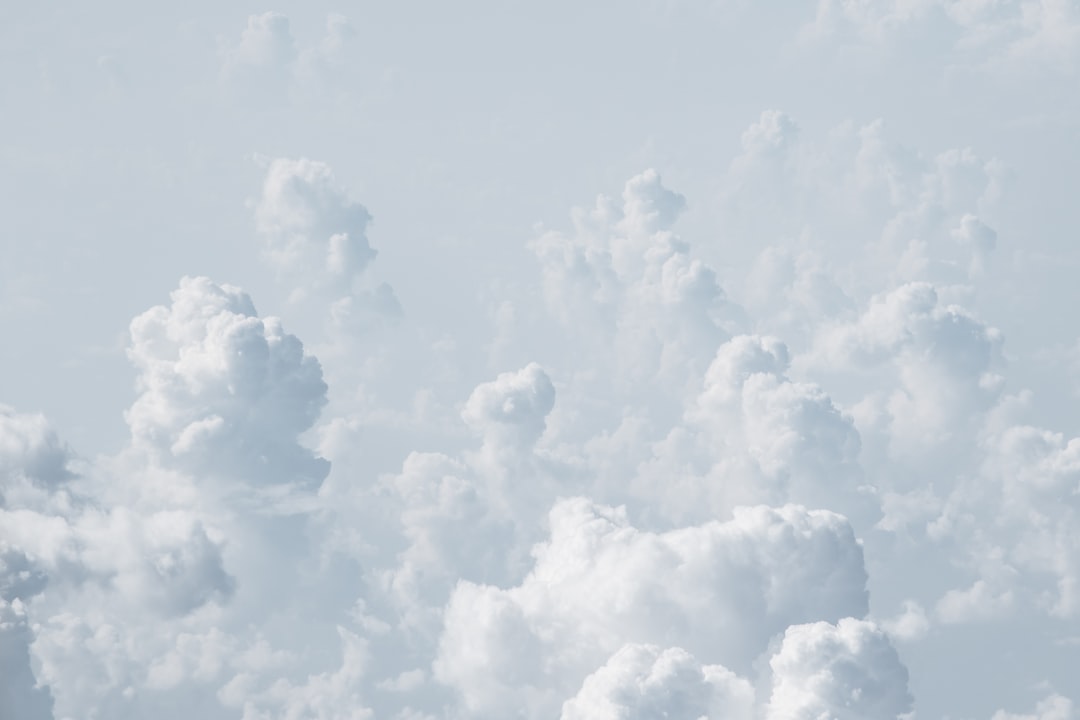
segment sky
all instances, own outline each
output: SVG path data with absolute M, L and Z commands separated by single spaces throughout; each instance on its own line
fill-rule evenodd
M 541 719 L 582 720 L 1080 720 L 1080 334 L 1075 311 L 1080 263 L 1080 3 L 1075 0 L 828 0 L 764 3 L 736 0 L 289 2 L 57 2 L 6 6 L 0 44 L 0 720 L 332 720 Z

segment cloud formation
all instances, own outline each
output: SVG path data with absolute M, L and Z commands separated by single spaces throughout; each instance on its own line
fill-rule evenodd
M 1078 387 L 1072 307 L 1078 257 L 1071 244 L 1080 9 L 1067 0 L 827 0 L 791 7 L 633 0 L 616 10 L 551 4 L 471 14 L 437 4 L 367 6 L 354 23 L 323 8 L 192 14 L 24 9 L 4 26 L 2 157 L 12 179 L 0 190 L 9 242 L 0 251 L 0 386 L 0 457 L 0 717 L 39 719 L 590 718 L 1067 720 L 1075 717 L 1080 603 L 1080 442 L 1070 389 Z

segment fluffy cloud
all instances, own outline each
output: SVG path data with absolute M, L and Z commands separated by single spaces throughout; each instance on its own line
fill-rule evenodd
M 361 204 L 351 201 L 327 164 L 302 158 L 297 160 L 280 158 L 270 162 L 255 216 L 258 229 L 267 242 L 266 250 L 271 261 L 280 270 L 306 275 L 333 277 L 336 282 L 348 288 L 355 277 L 375 256 L 364 233 L 371 216 Z
M 637 502 L 650 514 L 678 520 L 708 516 L 726 517 L 736 506 L 759 503 L 780 504 L 793 501 L 812 507 L 828 507 L 848 516 L 859 525 L 876 521 L 878 500 L 860 465 L 861 439 L 851 416 L 838 408 L 819 385 L 789 378 L 790 350 L 781 340 L 770 336 L 739 335 L 720 345 L 702 379 L 699 393 L 687 399 L 682 417 L 659 439 L 650 444 L 634 438 L 630 448 L 610 447 L 602 451 L 636 457 L 631 488 Z M 599 462 L 599 447 L 590 461 Z M 641 445 L 652 452 L 642 454 Z
M 536 444 L 545 429 L 545 419 L 554 406 L 555 389 L 549 377 L 538 364 L 532 363 L 518 372 L 501 374 L 495 381 L 482 384 L 473 391 L 465 405 L 462 415 L 465 422 L 484 438 L 485 447 L 496 453 L 500 447 L 527 448 Z
M 666 379 L 685 371 L 686 363 L 706 359 L 725 332 L 723 326 L 732 313 L 712 267 L 691 255 L 690 246 L 671 231 L 686 202 L 683 197 L 665 187 L 657 171 L 649 170 L 626 181 L 620 202 L 602 195 L 591 210 L 577 209 L 574 214 L 575 233 L 547 232 L 530 244 L 541 265 L 545 298 L 553 313 L 573 332 L 587 334 L 579 339 L 632 383 L 658 375 Z
M 876 369 L 884 366 L 892 369 L 896 389 L 887 395 L 870 399 L 862 408 L 865 428 L 870 429 L 874 421 L 886 423 L 892 454 L 914 456 L 946 441 L 974 440 L 983 416 L 1000 397 L 1003 379 L 1000 374 L 1002 335 L 959 306 L 942 302 L 934 286 L 925 282 L 914 282 L 874 297 L 857 321 L 837 324 L 819 334 L 817 347 L 808 363 L 818 368 Z M 876 388 L 885 384 L 876 378 Z
M 293 94 L 304 93 L 338 79 L 356 33 L 346 17 L 333 13 L 326 19 L 326 33 L 318 44 L 307 48 L 298 48 L 288 16 L 273 11 L 249 16 L 238 42 L 226 44 L 222 52 L 220 78 L 231 95 L 255 107 L 286 105 Z
M 858 720 L 864 718 L 899 718 L 912 710 L 912 699 L 908 689 L 908 673 L 886 635 L 870 622 L 844 618 L 834 625 L 826 622 L 793 626 L 786 629 L 779 651 L 768 661 L 773 673 L 772 691 L 765 716 L 771 720 L 815 720 L 826 717 L 841 720 Z
M 284 331 L 277 318 L 259 318 L 249 297 L 234 286 L 219 286 L 205 278 L 184 278 L 171 296 L 171 305 L 155 307 L 132 320 L 129 356 L 139 372 L 139 396 L 126 415 L 135 447 L 150 452 L 158 462 L 208 476 L 231 475 L 247 483 L 293 482 L 318 484 L 326 474 L 327 464 L 297 443 L 297 436 L 314 423 L 325 401 L 326 388 L 318 361 L 305 353 L 300 340 Z
M 505 373 L 475 388 L 464 405 L 462 419 L 480 439 L 482 446 L 457 458 L 438 453 L 410 453 L 399 473 L 383 478 L 383 485 L 395 500 L 394 514 L 398 517 L 406 545 L 397 558 L 397 568 L 386 571 L 385 580 L 408 626 L 435 623 L 457 580 L 507 582 L 520 575 L 519 566 L 526 561 L 528 550 L 541 532 L 537 508 L 550 506 L 560 489 L 554 480 L 558 467 L 535 448 L 555 400 L 555 389 L 547 374 L 535 362 L 518 371 Z
M 1070 699 L 1057 694 L 1052 694 L 1037 703 L 1034 713 L 1015 714 L 1000 710 L 994 714 L 992 720 L 1072 720 L 1077 717 L 1074 704 Z
M 563 705 L 561 720 L 642 720 L 659 717 L 709 718 L 737 720 L 748 720 L 753 717 L 754 691 L 750 683 L 720 665 L 703 666 L 684 650 L 677 648 L 662 649 L 651 645 L 627 645 L 615 653 L 604 666 L 586 678 L 579 693 Z
M 926 281 L 948 286 L 961 284 L 988 265 L 996 233 L 993 224 L 1008 171 L 997 158 L 985 158 L 967 147 L 949 148 L 936 153 L 923 153 L 896 143 L 880 119 L 861 126 L 844 122 L 822 138 L 799 132 L 797 121 L 782 111 L 767 110 L 744 132 L 742 152 L 731 161 L 721 202 L 725 212 L 721 218 L 726 234 L 748 241 L 727 250 L 735 266 L 751 265 L 753 272 L 743 278 L 733 277 L 730 292 L 754 311 L 759 326 L 795 341 L 826 319 L 840 316 L 854 304 L 893 285 L 909 281 Z
M 763 507 L 739 509 L 732 520 L 660 533 L 643 532 L 630 526 L 624 511 L 576 499 L 557 502 L 550 515 L 551 538 L 534 550 L 536 565 L 520 585 L 506 590 L 465 582 L 459 583 L 446 609 L 445 628 L 434 667 L 436 678 L 458 690 L 473 716 L 500 716 L 527 697 L 532 716 L 544 716 L 555 702 L 627 642 L 682 647 L 703 661 L 746 671 L 772 635 L 795 622 L 865 615 L 867 607 L 862 552 L 848 524 L 839 515 L 789 506 L 775 510 Z
M 42 415 L 27 415 L 18 413 L 12 408 L 0 404 L 0 506 L 6 493 L 13 491 L 17 484 L 27 483 L 52 489 L 71 477 L 67 466 L 72 456 Z
M 1070 1 L 1052 0 L 987 2 L 983 0 L 891 0 L 883 2 L 850 2 L 834 0 L 819 0 L 815 19 L 802 30 L 804 38 L 817 41 L 838 40 L 874 46 L 895 46 L 899 41 L 931 34 L 943 35 L 950 41 L 951 63 L 980 65 L 993 69 L 1016 62 L 1038 62 L 1040 69 L 1048 67 L 1071 67 L 1080 49 L 1080 12 Z
M 319 312 L 328 320 L 336 335 L 363 327 L 374 319 L 400 315 L 401 308 L 392 288 L 384 282 L 373 287 L 364 280 L 365 271 L 377 254 L 368 241 L 366 231 L 372 217 L 363 205 L 351 199 L 327 164 L 307 159 L 278 158 L 270 161 L 254 216 L 265 258 L 288 288 L 292 301 L 311 300 L 320 304 Z
M 949 495 L 930 531 L 943 536 L 953 535 L 959 543 L 957 561 L 977 577 L 970 587 L 949 590 L 938 602 L 937 613 L 946 622 L 983 622 L 1010 615 L 1022 601 L 1057 617 L 1075 617 L 1080 610 L 1080 565 L 1076 561 L 1080 547 L 1080 520 L 1077 496 L 1080 485 L 1080 465 L 1077 461 L 1078 439 L 1065 440 L 1062 434 L 1028 426 L 1008 425 L 983 436 L 984 455 L 978 475 L 969 482 L 959 483 Z

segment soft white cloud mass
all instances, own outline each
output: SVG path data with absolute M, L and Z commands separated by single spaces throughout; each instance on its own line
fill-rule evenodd
M 1080 720 L 1080 331 L 1076 326 L 1080 167 L 1080 4 L 1075 0 L 820 0 L 810 3 L 672 1 L 379 3 L 341 9 L 319 0 L 237 8 L 204 0 L 168 7 L 109 0 L 12 6 L 0 31 L 0 449 L 0 720 L 549 720 Z

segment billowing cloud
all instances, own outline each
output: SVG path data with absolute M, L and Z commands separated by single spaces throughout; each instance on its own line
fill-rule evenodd
M 126 414 L 134 446 L 152 453 L 157 462 L 209 476 L 230 475 L 249 483 L 292 482 L 319 483 L 327 472 L 326 463 L 298 444 L 296 437 L 314 423 L 325 401 L 326 388 L 317 359 L 305 354 L 301 341 L 284 331 L 279 319 L 258 317 L 250 298 L 235 286 L 219 286 L 205 278 L 184 278 L 171 296 L 171 305 L 155 307 L 132 320 L 129 356 L 139 372 L 139 396 Z
M 574 234 L 549 231 L 530 244 L 541 265 L 545 298 L 552 312 L 574 333 L 586 333 L 582 343 L 605 359 L 628 381 L 639 382 L 650 376 L 676 374 L 687 360 L 702 361 L 725 335 L 723 327 L 732 314 L 713 269 L 690 253 L 690 246 L 671 231 L 686 202 L 683 197 L 664 186 L 656 170 L 649 170 L 626 181 L 620 202 L 601 195 L 592 209 L 574 211 Z
M 338 78 L 356 33 L 347 18 L 338 14 L 332 14 L 326 18 L 324 37 L 312 47 L 300 48 L 296 42 L 289 17 L 279 12 L 270 11 L 249 16 L 237 42 L 222 41 L 220 79 L 230 94 L 257 108 L 287 105 L 294 94 L 305 93 Z
M 1075 414 L 1076 364 L 1074 211 L 1080 10 L 1076 0 L 822 0 L 800 4 L 632 0 L 615 8 L 516 5 L 476 20 L 440 3 L 368 5 L 356 19 L 306 10 L 176 14 L 24 9 L 4 25 L 2 187 L 6 242 L 0 248 L 0 384 L 19 411 L 0 404 L 0 718 L 274 720 L 524 718 L 795 720 L 910 718 L 1073 719 L 1080 615 L 1080 442 Z M 200 276 L 174 281 L 170 271 L 231 273 L 260 296 Z M 247 192 L 248 232 L 229 242 Z M 116 324 L 134 315 L 126 342 Z
M 521 584 L 506 590 L 476 583 L 460 582 L 446 607 L 444 631 L 434 666 L 436 678 L 457 690 L 473 716 L 501 716 L 524 697 L 529 700 L 530 716 L 543 717 L 560 698 L 627 642 L 682 647 L 703 662 L 722 664 L 736 671 L 747 671 L 755 657 L 765 650 L 770 637 L 793 623 L 817 619 L 834 621 L 849 615 L 862 616 L 868 609 L 862 553 L 847 522 L 835 514 L 792 506 L 775 509 L 761 507 L 738 510 L 732 520 L 660 533 L 644 532 L 630 526 L 624 510 L 595 505 L 581 498 L 557 502 L 550 515 L 551 539 L 535 548 L 535 566 Z
M 662 649 L 649 645 L 627 645 L 615 653 L 604 666 L 586 678 L 579 693 L 563 705 L 561 720 L 642 720 L 659 717 L 722 718 L 733 720 L 749 720 L 753 717 L 754 691 L 750 683 L 721 666 L 703 666 L 684 650 L 677 648 Z
M 270 162 L 255 215 L 258 230 L 265 240 L 268 257 L 278 270 L 295 274 L 300 280 L 309 280 L 313 277 L 333 278 L 336 285 L 348 289 L 355 278 L 375 256 L 365 234 L 370 215 L 364 206 L 349 199 L 327 164 L 302 158 L 297 160 L 279 158 Z
M 4 495 L 15 490 L 15 484 L 28 483 L 47 488 L 53 488 L 71 477 L 67 465 L 71 458 L 71 454 L 42 415 L 27 415 L 18 413 L 12 408 L 0 405 L 0 506 L 2 506 Z
M 870 622 L 844 618 L 834 625 L 826 622 L 792 626 L 785 631 L 779 651 L 768 661 L 773 674 L 771 695 L 767 707 L 766 717 L 770 720 L 814 720 L 825 717 L 841 720 L 854 720 L 871 717 L 897 719 L 912 711 L 912 698 L 908 688 L 908 673 L 886 635 Z

